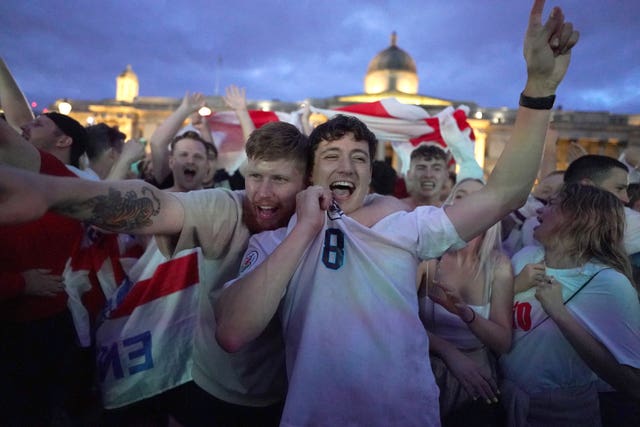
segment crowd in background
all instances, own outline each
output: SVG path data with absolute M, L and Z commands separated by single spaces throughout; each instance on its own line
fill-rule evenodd
M 316 127 L 273 122 L 256 129 L 248 113 L 244 89 L 229 85 L 224 100 L 237 116 L 246 145 L 246 159 L 238 171 L 218 167 L 218 146 L 200 110 L 206 104 L 202 94 L 187 92 L 178 108 L 145 140 L 130 140 L 116 127 L 101 123 L 85 127 L 68 116 L 51 112 L 35 117 L 5 62 L 0 60 L 0 224 L 0 384 L 0 424 L 15 426 L 101 426 L 443 425 L 447 426 L 636 425 L 640 412 L 640 148 L 628 147 L 618 159 L 588 153 L 576 144 L 566 171 L 537 162 L 543 148 L 550 94 L 533 84 L 526 86 L 514 132 L 514 150 L 507 149 L 490 177 L 475 162 L 472 149 L 455 123 L 441 123 L 446 146 L 425 143 L 412 150 L 408 172 L 401 177 L 387 161 L 374 160 L 376 137 L 359 119 L 339 115 Z M 542 26 L 540 1 L 535 1 L 525 44 L 529 73 L 529 81 L 560 84 L 577 36 L 557 8 Z

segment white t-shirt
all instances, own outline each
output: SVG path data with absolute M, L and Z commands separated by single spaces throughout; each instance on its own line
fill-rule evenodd
M 329 212 L 324 227 L 306 251 L 288 286 L 279 310 L 285 341 L 289 387 L 282 422 L 283 426 L 323 425 L 340 426 L 352 425 L 373 426 L 439 426 L 438 391 L 428 360 L 428 338 L 418 315 L 418 301 L 415 280 L 418 260 L 437 257 L 450 248 L 459 248 L 465 245 L 442 209 L 433 207 L 420 207 L 411 212 L 398 212 L 385 218 L 369 229 L 354 220 L 337 212 Z M 288 230 L 262 233 L 252 237 L 245 257 L 253 263 L 242 273 L 250 271 L 262 262 L 284 238 L 296 222 L 293 217 Z
M 535 287 L 514 296 L 514 339 L 511 351 L 500 358 L 500 364 L 505 378 L 515 382 L 520 388 L 529 393 L 537 393 L 545 390 L 582 386 L 598 381 L 597 375 L 587 366 L 562 334 L 552 319 L 548 318 L 545 311 L 535 297 Z M 613 268 L 602 271 L 567 304 L 569 311 L 588 331 L 610 351 L 619 363 L 640 368 L 640 305 L 637 292 L 626 277 Z M 591 262 L 577 268 L 567 269 L 555 269 L 547 267 L 546 274 L 554 278 L 563 285 L 562 294 L 565 301 L 598 271 L 607 267 L 597 263 Z M 526 264 L 543 262 L 545 250 L 541 247 L 525 247 L 512 258 L 515 274 L 519 273 Z
M 194 338 L 193 365 L 192 374 L 194 381 L 210 394 L 224 401 L 245 406 L 265 406 L 282 401 L 286 390 L 286 376 L 284 368 L 284 347 L 279 326 L 276 321 L 267 328 L 263 334 L 241 351 L 231 354 L 222 349 L 217 343 L 215 336 L 216 323 L 213 307 L 224 283 L 236 277 L 250 234 L 242 219 L 244 192 L 224 189 L 209 189 L 173 194 L 179 198 L 185 210 L 184 225 L 175 248 L 168 236 L 156 236 L 159 248 L 168 256 L 184 249 L 201 246 L 206 259 L 214 261 L 205 263 L 204 279 L 200 288 L 198 320 Z

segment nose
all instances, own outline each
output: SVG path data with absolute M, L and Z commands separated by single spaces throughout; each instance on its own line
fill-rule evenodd
M 629 203 L 629 199 L 628 194 L 626 190 L 624 190 L 619 194 L 619 198 L 624 204 L 628 204 Z
M 271 182 L 269 179 L 265 179 L 259 183 L 257 191 L 257 195 L 259 198 L 266 197 L 270 197 L 273 193 L 273 187 Z
M 338 167 L 338 171 L 343 174 L 350 175 L 352 174 L 354 169 L 353 164 L 351 160 L 348 156 L 343 156 L 339 161 Z

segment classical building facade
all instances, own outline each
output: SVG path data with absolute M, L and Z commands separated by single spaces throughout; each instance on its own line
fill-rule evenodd
M 419 76 L 415 62 L 409 54 L 398 46 L 397 35 L 393 33 L 388 47 L 373 57 L 368 66 L 364 79 L 364 93 L 310 99 L 311 105 L 321 108 L 333 108 L 355 103 L 375 101 L 392 96 L 405 103 L 419 105 L 433 115 L 447 106 L 464 104 L 470 107 L 469 121 L 476 136 L 476 158 L 486 171 L 490 172 L 512 133 L 516 110 L 505 108 L 486 108 L 469 101 L 445 99 L 419 94 Z M 139 79 L 130 66 L 117 77 L 115 98 L 96 101 L 80 100 L 57 100 L 49 109 L 58 109 L 59 104 L 66 101 L 73 107 L 69 115 L 82 123 L 91 124 L 100 122 L 118 126 L 128 137 L 135 138 L 144 137 L 149 138 L 158 125 L 168 117 L 180 104 L 181 99 L 162 97 L 139 97 Z M 627 145 L 640 145 L 640 114 L 627 115 L 598 112 L 568 111 L 557 109 L 553 112 L 552 128 L 556 138 L 556 169 L 564 169 L 567 165 L 567 149 L 572 142 L 576 142 L 590 153 L 607 155 L 617 157 Z M 300 108 L 300 102 L 284 102 L 268 100 L 248 100 L 248 108 L 290 112 Z M 227 110 L 221 96 L 207 97 L 207 104 L 216 111 Z M 377 157 L 387 157 L 394 161 L 394 156 L 389 144 L 384 144 Z M 323 117 L 312 117 L 312 121 L 321 121 Z

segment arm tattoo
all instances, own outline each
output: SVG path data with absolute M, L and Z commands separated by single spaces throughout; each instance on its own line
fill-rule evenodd
M 83 213 L 84 220 L 92 224 L 115 231 L 128 231 L 151 225 L 153 222 L 151 218 L 160 212 L 160 202 L 151 188 L 143 187 L 139 196 L 135 190 L 126 191 L 123 198 L 121 191 L 110 187 L 108 195 L 100 195 L 89 199 L 81 203 L 67 204 L 59 207 L 59 211 L 66 214 Z

